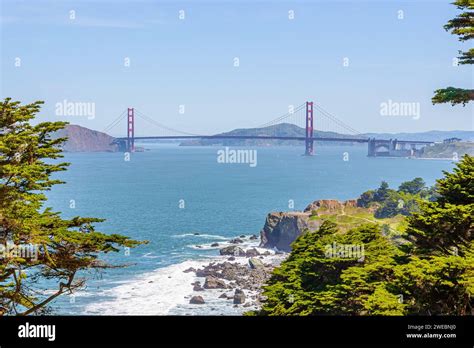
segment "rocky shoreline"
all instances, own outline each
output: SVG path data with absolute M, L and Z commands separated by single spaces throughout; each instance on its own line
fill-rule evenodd
M 343 213 L 345 208 L 358 206 L 356 200 L 339 201 L 335 200 L 316 200 L 308 205 L 303 211 L 281 212 L 272 212 L 268 214 L 259 239 L 255 234 L 249 237 L 242 235 L 227 242 L 225 247 L 218 243 L 213 243 L 209 247 L 218 248 L 221 260 L 211 262 L 199 268 L 189 268 L 183 271 L 187 273 L 194 273 L 196 279 L 188 285 L 192 288 L 192 294 L 185 296 L 185 300 L 189 305 L 199 306 L 207 304 L 218 299 L 226 301 L 235 308 L 242 307 L 246 309 L 240 312 L 260 308 L 263 300 L 262 288 L 271 276 L 273 269 L 281 263 L 291 250 L 291 244 L 296 238 L 307 230 L 317 230 L 323 221 L 310 219 L 312 215 Z M 203 245 L 196 245 L 198 249 Z
M 226 300 L 229 306 L 236 308 L 241 307 L 242 311 L 259 309 L 264 298 L 262 294 L 262 287 L 270 277 L 274 268 L 286 257 L 286 253 L 251 246 L 247 247 L 241 246 L 246 242 L 258 240 L 257 236 L 253 235 L 249 237 L 241 236 L 230 241 L 232 245 L 219 249 L 222 260 L 212 261 L 198 269 L 191 267 L 182 272 L 187 273 L 195 273 L 196 280 L 188 285 L 193 289 L 193 293 L 184 297 L 189 304 L 198 306 L 207 304 L 209 300 Z

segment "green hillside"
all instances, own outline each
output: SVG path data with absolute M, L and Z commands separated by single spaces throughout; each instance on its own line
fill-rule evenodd
M 424 158 L 460 158 L 466 154 L 473 156 L 474 154 L 474 143 L 470 142 L 456 142 L 454 143 L 439 143 L 424 147 L 419 157 Z

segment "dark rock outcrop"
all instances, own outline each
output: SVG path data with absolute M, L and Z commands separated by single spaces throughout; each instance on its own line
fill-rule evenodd
M 189 304 L 205 304 L 205 303 L 204 299 L 200 296 L 193 296 L 190 300 Z
M 261 232 L 261 240 L 260 247 L 274 248 L 275 247 L 280 250 L 287 251 L 291 250 L 290 244 L 307 229 L 315 229 L 319 227 L 320 223 L 319 221 L 309 221 L 310 213 L 300 212 L 274 212 L 268 214 L 264 227 Z
M 234 304 L 242 304 L 245 302 L 246 298 L 244 291 L 240 289 L 236 289 L 234 294 L 233 301 Z
M 224 289 L 227 287 L 224 281 L 217 278 L 213 276 L 207 276 L 205 279 L 204 288 L 207 289 Z
M 255 248 L 251 248 L 253 249 L 246 250 L 245 255 L 246 253 L 246 257 L 252 257 L 259 256 L 260 254 Z
M 246 255 L 244 250 L 241 248 L 237 246 L 230 246 L 220 249 L 220 255 L 225 255 L 240 256 L 244 256 Z
M 244 242 L 239 238 L 236 238 L 231 240 L 230 239 L 229 243 L 234 244 L 239 244 Z
M 319 228 L 322 223 L 322 220 L 309 219 L 312 215 L 335 214 L 339 213 L 343 214 L 346 207 L 357 207 L 357 200 L 350 200 L 343 202 L 336 200 L 317 200 L 308 205 L 303 212 L 274 212 L 268 214 L 264 227 L 261 232 L 261 247 L 274 248 L 287 252 L 291 251 L 291 244 L 296 238 L 307 230 L 315 230 Z
M 196 283 L 193 287 L 193 291 L 204 291 L 204 287 L 203 289 L 202 286 L 198 283 Z

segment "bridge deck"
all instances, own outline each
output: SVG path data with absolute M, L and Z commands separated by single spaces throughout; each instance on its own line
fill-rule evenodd
M 263 135 L 259 136 L 245 135 L 246 136 L 234 135 L 211 135 L 207 136 L 203 135 L 183 135 L 181 136 L 146 136 L 134 137 L 134 140 L 173 139 L 255 139 L 278 140 L 293 140 L 304 141 L 307 139 L 304 137 L 273 136 L 267 136 Z M 365 143 L 369 142 L 370 138 L 339 138 L 317 137 L 313 137 L 309 139 L 311 139 L 314 141 L 322 141 L 345 142 L 352 142 Z M 434 142 L 428 141 L 417 141 L 401 140 L 397 140 L 397 143 L 420 144 L 430 144 Z M 127 140 L 127 137 L 114 138 L 117 140 Z M 382 141 L 390 141 L 385 139 L 374 139 L 379 142 Z

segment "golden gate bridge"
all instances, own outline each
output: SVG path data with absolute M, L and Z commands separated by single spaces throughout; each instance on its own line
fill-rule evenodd
M 434 143 L 429 141 L 386 139 L 369 138 L 345 123 L 312 101 L 308 101 L 292 109 L 285 114 L 256 127 L 236 130 L 231 132 L 211 135 L 196 134 L 172 128 L 158 122 L 135 108 L 128 108 L 104 129 L 104 133 L 110 131 L 126 119 L 126 137 L 116 137 L 113 143 L 118 144 L 120 150 L 127 152 L 135 152 L 135 141 L 144 140 L 189 139 L 218 139 L 283 140 L 302 141 L 305 145 L 305 155 L 314 155 L 314 142 L 368 143 L 368 156 L 374 157 L 379 156 L 410 156 L 416 150 L 416 146 L 424 146 Z M 149 125 L 155 127 L 157 135 L 135 135 L 136 119 L 144 121 Z M 277 125 L 286 124 L 295 126 L 293 134 L 288 134 Z

